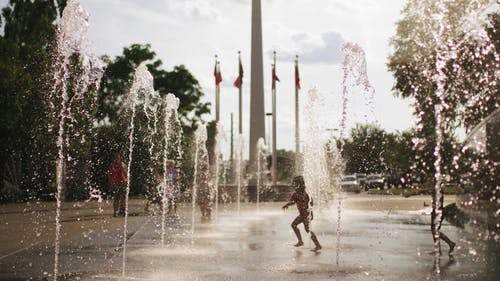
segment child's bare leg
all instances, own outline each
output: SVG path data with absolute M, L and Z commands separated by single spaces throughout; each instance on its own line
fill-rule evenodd
M 315 248 L 311 251 L 317 251 L 321 249 L 322 248 L 314 232 L 310 231 L 309 226 L 309 222 L 305 220 L 304 225 L 306 232 L 310 234 L 311 239 L 315 245 Z
M 322 248 L 315 234 L 311 230 L 310 235 L 311 233 L 311 238 L 315 245 L 315 249 L 314 247 L 313 251 L 317 251 L 321 249 Z
M 449 248 L 449 253 L 450 255 L 453 251 L 456 244 L 452 241 L 444 234 L 441 232 L 439 232 L 440 238 L 448 244 Z
M 303 245 L 302 237 L 301 236 L 300 231 L 297 226 L 298 224 L 303 223 L 299 215 L 292 223 L 291 226 L 294 232 L 297 237 L 298 241 L 294 246 L 298 247 Z

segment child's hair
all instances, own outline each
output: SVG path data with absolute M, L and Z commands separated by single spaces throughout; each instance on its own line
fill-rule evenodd
M 167 167 L 167 168 L 171 168 L 175 167 L 175 163 L 176 164 L 174 160 L 170 160 L 170 159 L 166 161 Z
M 305 189 L 305 183 L 303 177 L 304 176 L 295 176 L 292 181 L 292 185 L 297 189 Z

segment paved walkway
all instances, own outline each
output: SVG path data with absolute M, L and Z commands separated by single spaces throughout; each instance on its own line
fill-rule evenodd
M 348 195 L 344 198 L 341 223 L 340 252 L 337 251 L 337 207 L 316 214 L 312 226 L 323 246 L 320 253 L 311 252 L 312 244 L 308 241 L 304 247 L 294 248 L 295 238 L 289 225 L 297 213 L 293 206 L 285 213 L 280 209 L 281 203 L 264 203 L 257 212 L 255 204 L 243 204 L 239 213 L 235 204 L 220 204 L 217 218 L 210 224 L 201 224 L 197 215 L 194 236 L 191 232 L 191 207 L 188 203 L 179 209 L 179 219 L 169 219 L 166 224 L 165 245 L 161 245 L 161 216 L 145 216 L 142 212 L 144 200 L 132 200 L 128 229 L 125 267 L 123 267 L 123 218 L 111 218 L 111 205 L 107 202 L 99 207 L 97 203 L 64 204 L 63 209 L 63 228 L 59 272 L 66 275 L 66 280 L 499 280 L 499 243 L 477 239 L 479 230 L 471 228 L 461 229 L 445 224 L 442 229 L 458 246 L 453 257 L 443 256 L 440 260 L 441 276 L 434 274 L 434 256 L 429 254 L 433 249 L 429 225 L 429 197 L 420 196 L 411 198 L 358 195 Z M 53 203 L 34 205 L 15 204 L 0 206 L 1 221 L 0 246 L 0 280 L 12 280 L 40 279 L 53 273 L 54 254 L 53 241 Z M 443 251 L 448 250 L 444 242 Z

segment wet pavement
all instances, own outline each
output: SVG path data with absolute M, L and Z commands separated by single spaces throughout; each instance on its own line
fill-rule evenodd
M 312 227 L 324 248 L 319 252 L 312 252 L 313 243 L 305 239 L 305 246 L 297 248 L 292 245 L 297 241 L 289 225 L 298 213 L 293 205 L 285 212 L 281 210 L 282 203 L 261 203 L 259 212 L 254 204 L 243 204 L 239 213 L 235 204 L 220 204 L 218 216 L 210 223 L 201 224 L 197 213 L 195 231 L 191 234 L 191 204 L 184 204 L 179 210 L 179 217 L 167 219 L 165 237 L 165 246 L 161 245 L 161 216 L 148 216 L 143 214 L 144 200 L 132 200 L 125 263 L 123 268 L 123 218 L 111 218 L 110 202 L 67 204 L 63 207 L 63 227 L 59 271 L 65 280 L 500 280 L 499 244 L 493 240 L 481 239 L 483 230 L 470 227 L 461 229 L 445 223 L 441 230 L 458 244 L 453 256 L 443 255 L 440 260 L 440 275 L 436 275 L 430 226 L 430 196 L 411 197 L 354 195 L 349 194 L 343 200 L 340 241 L 340 251 L 337 251 L 337 206 L 316 212 Z M 52 279 L 54 261 L 52 204 L 45 203 L 36 205 L 13 204 L 0 206 L 1 221 L 0 252 L 0 280 Z M 443 254 L 448 251 L 447 245 L 443 242 Z M 303 227 L 299 226 L 304 237 Z

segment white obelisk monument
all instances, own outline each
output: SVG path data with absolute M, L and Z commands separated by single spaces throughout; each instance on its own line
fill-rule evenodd
M 255 168 L 256 145 L 259 138 L 265 138 L 265 119 L 264 96 L 263 73 L 263 60 L 262 37 L 261 0 L 252 0 L 252 14 L 251 37 L 251 72 L 250 95 L 250 124 L 249 128 L 250 134 L 248 146 L 249 146 L 249 157 L 251 166 Z

